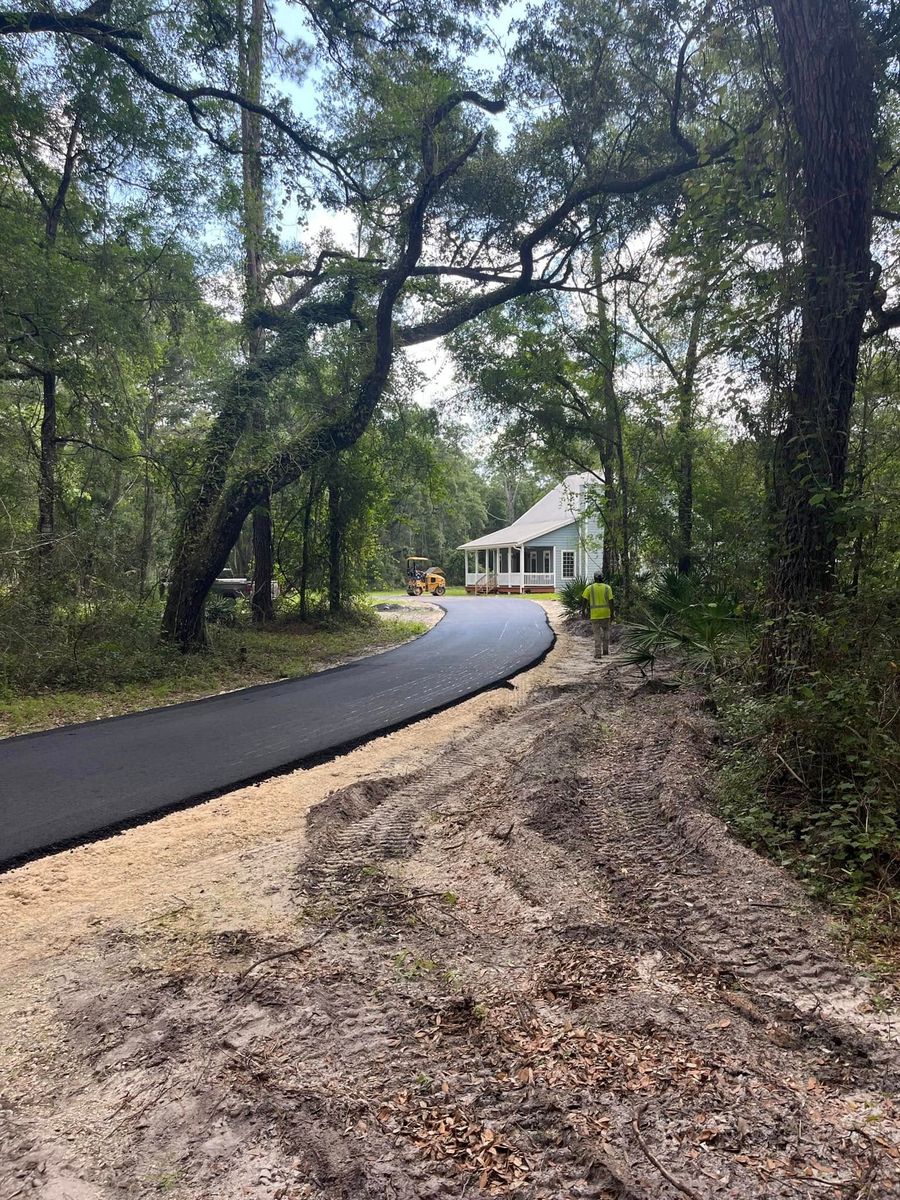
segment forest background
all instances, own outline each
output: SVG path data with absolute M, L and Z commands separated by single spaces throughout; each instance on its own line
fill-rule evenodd
M 139 0 L 98 0 L 89 6 L 16 3 L 0 13 L 0 429 L 0 685 L 11 729 L 111 710 L 76 699 L 124 694 L 149 704 L 194 682 L 206 690 L 298 670 L 298 630 L 330 636 L 338 653 L 374 636 L 357 601 L 369 588 L 397 584 L 403 553 L 429 554 L 457 577 L 459 542 L 511 521 L 564 473 L 595 473 L 606 568 L 629 622 L 628 653 L 645 667 L 672 653 L 705 678 L 726 738 L 716 787 L 720 808 L 749 840 L 797 867 L 814 886 L 885 928 L 894 916 L 900 867 L 897 758 L 898 380 L 898 14 L 892 0 L 705 0 L 550 0 L 533 6 L 411 0 L 214 0 L 150 6 Z M 227 566 L 255 579 L 245 625 L 229 626 L 209 588 Z

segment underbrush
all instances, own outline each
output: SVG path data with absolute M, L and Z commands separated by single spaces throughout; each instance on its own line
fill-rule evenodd
M 651 671 L 659 657 L 675 655 L 693 669 L 712 676 L 735 668 L 747 660 L 755 639 L 756 621 L 743 604 L 724 590 L 713 593 L 700 591 L 691 577 L 668 571 L 656 586 L 643 598 L 637 615 L 624 626 L 625 661 Z
M 900 678 L 891 639 L 892 616 L 882 601 L 867 615 L 860 603 L 825 620 L 809 620 L 814 641 L 813 668 L 795 674 L 782 692 L 765 689 L 759 651 L 765 625 L 727 594 L 701 595 L 689 581 L 670 574 L 645 599 L 642 617 L 625 626 L 625 658 L 644 669 L 652 669 L 658 658 L 676 656 L 709 691 L 718 711 L 723 738 L 715 796 L 721 815 L 743 840 L 795 872 L 813 893 L 851 917 L 851 931 L 870 947 L 890 946 L 889 956 L 896 961 L 900 904 Z
M 252 627 L 246 605 L 212 606 L 209 624 L 210 649 L 207 653 L 187 655 L 158 641 L 161 604 L 156 598 L 139 603 L 118 597 L 67 602 L 42 612 L 18 600 L 0 599 L 0 736 L 122 713 L 286 677 L 300 676 L 369 650 L 393 645 L 424 632 L 426 626 L 412 621 L 383 622 L 365 606 L 334 615 L 316 611 L 303 623 L 289 602 L 277 621 L 263 628 Z
M 590 581 L 583 577 L 578 577 L 567 582 L 556 595 L 569 617 L 576 617 L 581 613 L 583 593 Z
M 778 695 L 764 691 L 751 664 L 738 678 L 717 678 L 712 685 L 726 742 L 718 780 L 718 799 L 723 816 L 746 841 L 793 869 L 817 895 L 869 921 L 871 933 L 897 938 L 900 906 L 900 691 L 896 664 L 882 652 L 860 657 L 837 623 L 817 627 L 819 665 L 794 681 L 790 691 Z

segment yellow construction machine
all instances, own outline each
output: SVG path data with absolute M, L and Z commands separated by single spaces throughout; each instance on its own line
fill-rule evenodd
M 446 590 L 446 580 L 443 570 L 438 567 L 431 567 L 429 558 L 417 556 L 407 556 L 406 561 L 406 585 L 407 595 L 416 596 L 428 593 L 438 597 L 444 595 Z

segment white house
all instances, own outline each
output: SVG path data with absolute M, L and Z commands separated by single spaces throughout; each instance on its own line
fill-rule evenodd
M 603 532 L 596 515 L 585 513 L 587 494 L 601 486 L 593 475 L 583 474 L 568 477 L 509 526 L 465 543 L 458 548 L 466 552 L 465 581 L 467 592 L 553 592 L 573 578 L 589 577 L 601 567 Z

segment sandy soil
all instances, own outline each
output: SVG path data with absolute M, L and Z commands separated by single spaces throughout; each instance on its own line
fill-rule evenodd
M 386 1200 L 499 1196 L 537 1198 L 900 1197 L 900 1029 L 895 1011 L 839 954 L 824 917 L 782 872 L 735 844 L 704 804 L 703 783 L 715 730 L 698 694 L 645 682 L 615 660 L 594 664 L 589 641 L 563 633 L 548 660 L 516 681 L 335 759 L 0 876 L 2 1004 L 0 1114 L 0 1199 L 93 1200 L 168 1195 L 185 1200 Z
M 389 621 L 412 620 L 419 622 L 430 628 L 439 622 L 444 615 L 444 611 L 435 603 L 415 597 L 393 597 L 389 600 L 383 601 L 374 605 L 374 610 L 381 619 Z

